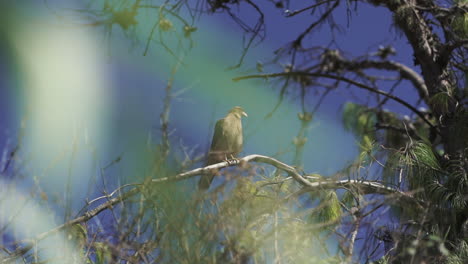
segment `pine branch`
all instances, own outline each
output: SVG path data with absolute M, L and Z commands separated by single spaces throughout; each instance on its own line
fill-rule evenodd
M 224 168 L 234 166 L 243 166 L 247 163 L 254 162 L 262 163 L 271 165 L 285 172 L 304 187 L 300 192 L 303 193 L 312 191 L 328 189 L 332 190 L 339 189 L 354 189 L 358 190 L 363 194 L 377 194 L 393 196 L 417 203 L 420 203 L 412 195 L 391 187 L 385 185 L 377 181 L 365 181 L 348 179 L 346 180 L 321 180 L 316 178 L 303 176 L 293 167 L 287 164 L 270 157 L 261 155 L 253 154 L 238 159 L 222 162 L 208 166 L 199 168 L 173 176 L 155 179 L 151 179 L 151 184 L 159 184 L 171 182 L 177 182 Z M 138 183 L 135 187 L 125 192 L 120 192 L 121 186 L 117 190 L 112 192 L 107 196 L 108 200 L 95 208 L 86 212 L 80 216 L 39 235 L 32 239 L 25 240 L 21 241 L 26 244 L 12 252 L 8 258 L 1 259 L 0 263 L 8 263 L 25 254 L 32 249 L 35 243 L 61 231 L 70 226 L 88 221 L 102 212 L 140 193 L 142 184 Z M 95 198 L 90 204 L 100 200 Z M 121 194 L 113 198 L 115 194 Z M 125 187 L 132 186 L 127 184 Z

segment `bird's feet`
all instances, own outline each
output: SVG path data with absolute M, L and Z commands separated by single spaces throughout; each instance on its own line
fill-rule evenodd
M 225 160 L 223 160 L 229 164 L 227 165 L 233 165 L 238 164 L 240 163 L 240 159 L 235 158 L 231 153 L 230 156 L 229 160 L 227 156 L 225 156 Z

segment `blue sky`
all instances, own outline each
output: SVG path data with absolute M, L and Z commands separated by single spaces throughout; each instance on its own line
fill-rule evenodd
M 250 115 L 244 121 L 246 139 L 243 154 L 259 154 L 272 155 L 292 148 L 292 140 L 297 135 L 300 124 L 297 115 L 301 110 L 296 96 L 287 97 L 273 117 L 264 119 L 278 101 L 279 85 L 261 80 L 247 80 L 233 83 L 231 79 L 247 73 L 254 68 L 256 63 L 268 61 L 273 56 L 273 51 L 293 40 L 311 22 L 308 12 L 288 18 L 283 15 L 284 11 L 267 4 L 265 8 L 265 19 L 267 27 L 267 38 L 250 50 L 241 69 L 226 71 L 227 66 L 235 65 L 242 51 L 242 32 L 234 22 L 222 14 L 202 16 L 196 25 L 199 29 L 193 34 L 194 47 L 188 54 L 176 75 L 173 90 L 178 96 L 173 98 L 170 121 L 173 145 L 181 144 L 194 149 L 196 153 L 204 153 L 210 143 L 213 123 L 224 115 L 234 105 L 242 105 Z M 141 27 L 126 36 L 118 25 L 113 26 L 110 51 L 105 38 L 106 29 L 102 27 L 88 28 L 84 31 L 91 34 L 99 51 L 106 80 L 109 87 L 103 95 L 110 103 L 100 113 L 107 127 L 100 138 L 97 150 L 98 163 L 104 164 L 123 154 L 121 177 L 131 174 L 146 154 L 148 140 L 156 143 L 159 137 L 159 119 L 165 87 L 174 59 L 159 45 L 152 45 L 147 56 L 142 56 L 149 30 L 154 22 L 146 12 L 138 17 Z M 341 124 L 341 107 L 344 102 L 352 100 L 346 90 L 340 89 L 328 96 L 311 124 L 308 134 L 309 139 L 304 152 L 304 166 L 306 171 L 328 175 L 342 168 L 356 157 L 357 151 L 356 141 L 352 135 L 344 130 Z M 345 6 L 338 9 L 334 16 L 335 21 L 342 26 L 342 33 L 335 35 L 337 44 L 350 57 L 377 50 L 379 45 L 393 44 L 398 52 L 395 59 L 412 66 L 412 56 L 406 42 L 400 37 L 400 33 L 391 25 L 391 18 L 386 10 L 359 3 L 357 12 L 352 10 L 348 18 Z M 25 84 L 21 81 L 21 65 L 10 69 L 5 66 L 1 74 L 9 74 L 2 82 L 5 103 L 1 104 L 2 110 L 2 133 L 7 130 L 14 135 L 24 112 L 25 98 L 29 95 L 24 88 Z M 330 35 L 327 25 L 323 25 L 318 32 L 305 39 L 306 44 L 323 45 L 329 43 Z M 416 102 L 416 93 L 412 87 L 401 85 L 395 93 L 411 102 Z M 40 10 L 30 20 L 41 20 L 41 14 L 51 18 L 50 11 L 41 4 L 27 6 L 25 10 Z M 386 107 L 398 113 L 409 114 L 407 110 L 390 101 Z M 315 105 L 318 95 L 308 95 L 309 110 Z M 292 162 L 292 151 L 277 157 L 286 162 Z M 16 60 L 11 50 L 3 50 L 6 58 L 10 58 L 7 65 Z M 244 11 L 243 16 L 252 21 L 256 18 L 256 12 Z M 364 97 L 365 93 L 355 89 L 355 95 Z M 15 137 L 3 137 L 1 145 Z M 17 100 L 15 105 L 9 98 Z M 61 23 L 53 20 L 47 23 Z M 289 7 L 293 10 L 301 7 Z M 280 63 L 289 63 L 286 59 Z M 49 2 L 52 8 L 55 3 Z
M 283 10 L 274 7 L 268 3 L 266 9 L 267 39 L 250 50 L 242 68 L 237 71 L 225 71 L 226 67 L 235 64 L 241 53 L 241 29 L 224 15 L 204 16 L 197 23 L 198 30 L 194 35 L 195 46 L 186 58 L 186 63 L 176 75 L 174 91 L 187 90 L 174 100 L 171 111 L 172 125 L 176 130 L 176 135 L 187 141 L 188 145 L 199 145 L 202 153 L 209 144 L 211 124 L 217 119 L 222 117 L 232 106 L 241 105 L 249 112 L 249 118 L 245 120 L 245 126 L 247 139 L 244 153 L 255 153 L 272 154 L 291 146 L 291 140 L 297 133 L 299 125 L 296 115 L 300 110 L 297 101 L 288 97 L 274 117 L 265 121 L 264 116 L 273 109 L 278 97 L 278 85 L 261 81 L 243 81 L 235 83 L 229 79 L 246 73 L 245 69 L 253 69 L 258 61 L 263 62 L 271 58 L 273 51 L 295 38 L 308 24 L 310 17 L 306 12 L 295 17 L 287 18 L 282 14 Z M 145 30 L 129 36 L 138 38 L 140 43 L 131 49 L 119 26 L 114 26 L 110 62 L 107 69 L 112 86 L 110 91 L 115 109 L 110 110 L 115 125 L 130 127 L 126 122 L 131 122 L 145 134 L 146 129 L 157 133 L 158 119 L 162 104 L 163 89 L 171 66 L 171 60 L 160 46 L 151 47 L 149 56 L 141 56 L 142 47 L 146 39 Z M 343 89 L 329 96 L 315 118 L 310 130 L 310 139 L 305 152 L 306 169 L 325 173 L 340 168 L 356 154 L 352 137 L 341 129 L 340 118 L 341 104 L 351 99 Z M 345 55 L 354 56 L 378 49 L 378 45 L 393 44 L 397 50 L 397 59 L 411 65 L 412 58 L 407 45 L 400 39 L 399 34 L 391 25 L 390 15 L 382 8 L 359 4 L 357 12 L 351 11 L 348 28 L 346 9 L 341 7 L 334 17 L 337 23 L 341 25 L 344 33 L 336 35 L 336 43 L 346 51 Z M 329 42 L 330 36 L 327 25 L 323 25 L 321 30 L 306 39 L 306 42 L 321 45 Z M 335 142 L 346 151 L 328 153 L 326 161 L 317 161 L 318 157 L 313 154 L 333 149 Z M 405 98 L 416 98 L 412 87 L 399 87 L 396 93 Z M 102 27 L 95 30 L 98 44 L 106 48 Z M 388 108 L 407 115 L 407 110 L 390 101 Z M 251 16 L 255 17 L 257 13 L 245 11 L 246 17 Z M 142 137 L 130 133 L 119 137 Z M 200 118 L 187 118 L 189 114 L 195 114 Z M 310 103 L 315 101 L 314 96 L 309 96 Z M 293 10 L 301 7 L 289 7 Z M 364 95 L 358 91 L 356 95 Z
M 190 52 L 175 78 L 174 92 L 185 91 L 173 100 L 171 111 L 171 127 L 174 131 L 174 142 L 181 140 L 186 146 L 198 146 L 197 151 L 203 154 L 209 144 L 212 126 L 216 119 L 223 117 L 232 106 L 242 105 L 250 115 L 244 122 L 246 138 L 244 154 L 256 153 L 270 155 L 292 147 L 291 143 L 299 128 L 297 114 L 300 110 L 297 98 L 288 97 L 272 118 L 264 119 L 265 115 L 272 110 L 278 99 L 279 85 L 259 80 L 232 82 L 231 78 L 247 73 L 246 69 L 254 69 L 257 62 L 264 62 L 271 58 L 273 51 L 291 41 L 307 26 L 311 19 L 307 12 L 289 19 L 282 15 L 284 11 L 267 4 L 265 15 L 267 27 L 267 39 L 250 50 L 243 66 L 239 70 L 225 71 L 226 67 L 235 64 L 241 53 L 241 31 L 235 23 L 223 15 L 203 16 L 197 23 L 198 31 L 193 34 L 195 46 Z M 102 160 L 111 160 L 114 154 L 136 151 L 147 142 L 149 136 L 156 141 L 159 136 L 158 128 L 164 88 L 173 62 L 160 45 L 153 45 L 145 58 L 142 54 L 151 20 L 144 14 L 140 17 L 144 26 L 126 38 L 118 26 L 114 26 L 110 59 L 103 55 L 106 77 L 111 86 L 106 95 L 112 101 L 108 108 L 104 110 L 110 136 L 104 137 L 105 145 L 110 146 L 108 151 L 102 151 Z M 329 96 L 317 114 L 310 128 L 304 159 L 306 171 L 329 174 L 351 161 L 357 152 L 355 139 L 341 127 L 341 104 L 352 99 L 345 90 L 339 90 Z M 379 45 L 393 44 L 398 52 L 395 59 L 412 66 L 412 56 L 407 44 L 391 24 L 391 17 L 385 9 L 359 3 L 357 13 L 352 10 L 347 27 L 348 18 L 344 5 L 336 12 L 334 18 L 342 27 L 344 33 L 336 35 L 336 41 L 349 57 L 356 56 L 368 51 L 375 51 Z M 8 78 L 2 78 L 1 133 L 16 133 L 22 113 L 21 103 L 28 94 L 21 86 L 21 66 L 9 67 L 15 63 L 14 51 L 3 49 L 2 74 Z M 327 44 L 330 38 L 328 27 L 324 25 L 321 30 L 306 39 L 307 43 Z M 108 53 L 103 27 L 89 29 L 102 53 Z M 52 17 L 41 2 L 20 11 L 36 15 L 31 19 L 39 19 L 40 14 Z M 401 85 L 395 93 L 413 103 L 416 99 L 416 93 L 412 87 Z M 408 114 L 407 110 L 390 101 L 387 107 L 401 114 Z M 14 137 L 2 137 L 1 146 Z M 246 11 L 245 16 L 257 17 L 255 12 Z M 291 162 L 291 155 L 279 157 L 287 162 Z M 310 95 L 307 100 L 315 102 L 316 96 Z M 138 41 L 136 45 L 130 46 L 134 36 Z M 357 91 L 357 96 L 365 94 Z M 309 110 L 315 105 L 310 103 Z M 289 7 L 293 10 L 301 7 Z M 33 13 L 37 9 L 42 11 Z
M 179 94 L 172 101 L 170 119 L 171 141 L 174 146 L 182 145 L 195 149 L 195 153 L 205 153 L 210 143 L 213 123 L 225 115 L 230 108 L 237 105 L 243 106 L 249 115 L 244 121 L 245 144 L 243 154 L 257 154 L 272 155 L 292 148 L 292 140 L 297 135 L 300 125 L 297 115 L 301 109 L 297 99 L 293 96 L 285 99 L 281 106 L 271 118 L 264 119 L 278 101 L 279 85 L 261 80 L 232 82 L 232 78 L 247 73 L 246 69 L 253 69 L 258 61 L 264 62 L 271 58 L 273 51 L 291 41 L 307 26 L 311 19 L 307 12 L 296 17 L 286 18 L 281 10 L 267 4 L 266 9 L 267 39 L 250 50 L 242 67 L 237 70 L 226 71 L 227 67 L 236 64 L 242 50 L 242 30 L 224 15 L 204 15 L 197 23 L 198 31 L 194 33 L 194 46 L 185 59 L 184 64 L 176 74 L 172 92 Z M 127 38 L 118 26 L 114 26 L 109 59 L 103 27 L 85 29 L 98 50 L 100 65 L 107 87 L 98 99 L 106 102 L 96 118 L 103 128 L 97 131 L 93 143 L 77 149 L 72 174 L 81 176 L 72 180 L 77 188 L 73 193 L 77 209 L 90 194 L 85 191 L 90 183 L 99 181 L 98 169 L 121 155 L 123 160 L 106 174 L 109 179 L 110 186 L 134 181 L 146 173 L 144 163 L 150 159 L 148 155 L 148 141 L 155 145 L 159 139 L 159 116 L 162 106 L 165 86 L 174 61 L 160 45 L 151 46 L 148 56 L 142 56 L 151 18 L 142 14 L 141 23 L 148 23 Z M 304 167 L 307 172 L 329 175 L 350 163 L 358 153 L 356 139 L 341 126 L 341 107 L 344 102 L 351 100 L 346 90 L 338 90 L 330 95 L 315 116 L 308 133 L 308 140 L 304 154 Z M 357 12 L 351 11 L 348 28 L 346 10 L 343 6 L 336 13 L 334 17 L 337 23 L 341 25 L 344 33 L 336 35 L 336 41 L 349 57 L 361 55 L 369 51 L 376 51 L 379 45 L 393 44 L 397 51 L 396 60 L 412 66 L 412 55 L 408 45 L 391 24 L 391 18 L 386 10 L 359 3 Z M 22 120 L 32 96 L 26 82 L 22 80 L 24 70 L 14 48 L 4 45 L 1 53 L 3 58 L 0 69 L 0 147 L 12 148 Z M 50 149 L 25 168 L 27 177 L 49 173 L 61 175 L 68 170 L 68 166 L 54 166 L 52 161 L 61 151 Z M 323 25 L 321 30 L 306 39 L 307 43 L 326 45 L 330 37 L 327 25 Z M 43 7 L 41 2 L 24 8 L 35 15 L 23 21 L 32 22 L 43 19 L 42 15 L 51 17 Z M 412 87 L 404 83 L 395 92 L 413 104 L 416 100 L 416 93 Z M 45 191 L 56 192 L 66 181 L 62 178 L 45 187 Z M 407 110 L 390 101 L 386 107 L 400 114 L 409 114 Z M 287 163 L 292 162 L 293 151 L 276 157 Z M 255 18 L 255 13 L 246 10 L 244 14 L 249 19 Z M 26 146 L 23 153 L 28 157 L 34 148 Z M 86 138 L 80 133 L 76 142 L 86 142 Z M 42 143 L 53 142 L 54 138 L 42 138 Z M 314 103 L 318 96 L 310 95 L 307 99 Z M 137 40 L 136 46 L 130 46 L 134 36 Z M 362 92 L 356 90 L 356 96 L 364 96 Z M 69 160 L 69 154 L 65 154 L 64 160 Z M 35 132 L 27 129 L 26 134 Z M 31 12 L 37 8 L 42 11 Z

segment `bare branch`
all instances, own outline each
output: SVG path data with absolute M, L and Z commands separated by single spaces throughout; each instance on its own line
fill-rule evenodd
M 330 0 L 323 0 L 325 1 L 321 1 L 314 4 L 301 9 L 287 12 L 286 15 L 287 17 L 291 17 L 306 11 L 317 7 L 323 4 L 330 2 Z
M 303 193 L 316 190 L 333 189 L 357 189 L 363 194 L 370 194 L 393 195 L 417 203 L 418 202 L 412 195 L 388 186 L 376 181 L 365 181 L 348 179 L 344 180 L 317 180 L 314 178 L 303 176 L 293 167 L 287 164 L 270 157 L 261 155 L 253 154 L 242 158 L 229 161 L 222 162 L 208 166 L 199 168 L 173 176 L 161 178 L 152 179 L 150 183 L 159 184 L 171 182 L 176 182 L 224 168 L 234 166 L 242 166 L 247 163 L 252 162 L 262 163 L 271 165 L 285 172 L 304 187 L 300 192 Z M 134 184 L 139 185 L 125 192 L 112 192 L 111 194 L 121 193 L 122 194 L 114 198 L 109 198 L 109 200 L 93 209 L 86 212 L 81 216 L 67 222 L 39 235 L 32 239 L 22 241 L 27 244 L 13 252 L 9 258 L 0 260 L 0 263 L 7 263 L 24 254 L 33 248 L 35 243 L 68 227 L 77 224 L 85 222 L 96 216 L 103 211 L 111 208 L 117 204 L 141 192 L 141 186 L 145 184 Z
M 398 97 L 381 90 L 366 85 L 345 77 L 330 74 L 322 73 L 298 72 L 283 72 L 279 73 L 265 74 L 260 74 L 250 75 L 233 78 L 233 81 L 237 81 L 241 80 L 259 78 L 272 78 L 286 76 L 302 75 L 307 76 L 316 77 L 320 77 L 338 80 L 346 82 L 355 86 L 369 91 L 375 93 L 380 94 L 393 100 L 401 104 L 409 109 L 420 117 L 426 123 L 432 128 L 438 131 L 436 127 L 427 119 L 425 115 L 413 106 L 407 102 Z
M 428 89 L 423 78 L 416 72 L 412 69 L 405 65 L 394 61 L 382 61 L 362 60 L 364 61 L 352 62 L 354 61 L 348 62 L 351 68 L 372 68 L 390 70 L 394 70 L 399 72 L 402 78 L 406 79 L 412 82 L 418 91 L 421 97 L 427 102 L 429 98 L 429 94 Z

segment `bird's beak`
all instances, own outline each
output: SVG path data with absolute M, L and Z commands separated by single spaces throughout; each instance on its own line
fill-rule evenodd
M 248 117 L 247 113 L 246 112 L 242 112 L 241 114 L 246 117 Z

